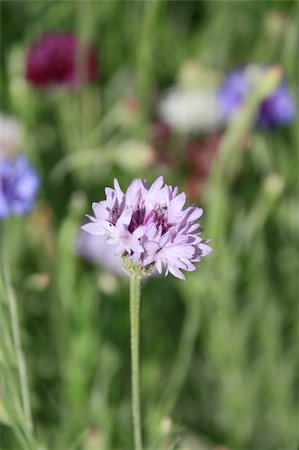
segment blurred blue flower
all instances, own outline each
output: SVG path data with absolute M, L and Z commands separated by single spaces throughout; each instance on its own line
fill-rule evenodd
M 25 156 L 22 155 L 13 160 L 6 158 L 0 158 L 0 219 L 4 219 L 10 215 L 23 215 L 32 209 L 34 201 L 39 185 L 39 178 L 34 168 L 30 166 Z
M 228 74 L 224 80 L 219 90 L 219 99 L 222 111 L 226 118 L 230 118 L 239 108 L 249 94 L 249 84 L 246 78 L 245 71 L 241 70 L 237 70 Z
M 234 71 L 228 74 L 224 80 L 218 92 L 220 105 L 223 113 L 228 121 L 233 115 L 246 100 L 252 92 L 256 82 L 265 69 L 261 66 L 252 66 Z M 274 92 L 261 103 L 257 117 L 257 125 L 263 128 L 268 128 L 283 125 L 287 125 L 293 122 L 296 114 L 294 102 L 287 86 L 283 81 Z
M 279 125 L 287 125 L 293 122 L 296 114 L 295 107 L 293 100 L 289 91 L 285 84 L 281 84 L 269 97 L 264 100 L 260 106 L 258 118 L 258 122 L 260 126 L 265 128 L 272 127 Z

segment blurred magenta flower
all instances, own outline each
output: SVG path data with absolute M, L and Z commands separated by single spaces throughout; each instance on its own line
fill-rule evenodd
M 188 192 L 192 198 L 197 198 L 201 197 L 202 191 L 211 169 L 212 164 L 219 150 L 222 139 L 222 134 L 217 134 L 208 137 L 200 141 L 194 141 L 189 144 L 186 150 L 187 160 L 190 167 L 190 172 L 187 177 L 187 184 Z
M 22 155 L 13 160 L 5 158 L 0 158 L 0 218 L 3 219 L 11 215 L 23 215 L 32 209 L 39 185 L 39 178 L 34 168 L 30 166 L 25 156 Z
M 156 119 L 151 125 L 151 141 L 155 144 L 157 145 L 164 144 L 171 138 L 171 134 L 172 134 L 170 126 L 166 124 L 166 123 L 159 119 Z
M 80 45 L 82 45 L 74 35 L 65 33 L 52 32 L 44 35 L 37 41 L 32 44 L 28 52 L 26 62 L 26 78 L 35 86 L 39 87 L 76 86 L 84 81 L 82 78 L 89 80 L 95 79 L 97 74 L 97 67 L 96 54 L 93 47 L 86 47 L 84 52 L 86 67 L 82 75 L 77 69 L 76 59 L 80 50 Z
M 234 71 L 228 74 L 219 90 L 219 99 L 222 111 L 228 121 L 250 95 L 254 88 L 256 82 L 266 69 L 264 67 L 251 65 L 245 68 Z M 294 121 L 296 113 L 295 106 L 290 92 L 284 80 L 276 90 L 261 103 L 257 117 L 257 125 L 263 128 L 268 128 L 283 125 L 288 125 Z
M 203 212 L 201 208 L 192 207 L 184 208 L 186 197 L 185 193 L 178 194 L 178 188 L 164 184 L 163 177 L 159 177 L 150 187 L 139 179 L 133 179 L 125 194 L 121 189 L 117 180 L 114 180 L 114 188 L 105 188 L 106 200 L 92 204 L 94 216 L 88 216 L 91 222 L 83 225 L 82 229 L 96 236 L 104 236 L 108 244 L 114 245 L 118 254 L 129 257 L 135 264 L 139 264 L 144 269 L 156 268 L 158 272 L 168 274 L 168 272 L 181 279 L 186 279 L 180 270 L 193 271 L 197 268 L 193 263 L 199 262 L 203 256 L 207 255 L 212 251 L 207 242 L 198 236 L 203 231 L 196 222 L 201 217 Z

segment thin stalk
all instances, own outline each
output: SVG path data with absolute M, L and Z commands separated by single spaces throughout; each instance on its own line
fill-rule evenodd
M 16 301 L 15 296 L 13 290 L 11 286 L 9 274 L 5 262 L 4 263 L 4 274 L 5 282 L 8 294 L 8 303 L 10 314 L 12 329 L 13 344 L 14 346 L 19 377 L 20 385 L 21 396 L 24 414 L 26 419 L 27 425 L 29 430 L 32 431 L 33 427 L 32 422 L 29 394 L 27 374 L 25 361 L 21 345 L 21 341 L 20 334 L 18 313 Z
M 1 332 L 3 332 L 2 361 L 1 373 L 3 388 L 2 397 L 4 408 L 10 425 L 21 445 L 24 450 L 38 450 L 32 432 L 33 427 L 32 424 L 26 368 L 25 361 L 21 346 L 20 331 L 16 299 L 12 288 L 10 272 L 11 259 L 13 251 L 11 244 L 14 236 L 11 232 L 14 222 L 7 221 L 0 224 L 0 289 L 1 299 L 0 303 L 1 315 Z M 15 372 L 15 365 L 17 368 L 17 375 Z
M 161 404 L 162 405 L 162 409 L 166 414 L 170 414 L 177 401 L 178 397 L 187 377 L 189 372 L 196 340 L 199 331 L 200 315 L 200 303 L 199 299 L 194 298 L 194 301 L 190 302 L 187 306 L 186 316 L 184 322 L 179 343 L 176 359 L 163 396 Z
M 159 0 L 152 0 L 154 1 L 144 2 L 143 23 L 142 22 L 140 42 L 138 46 L 137 63 L 137 82 L 139 94 L 139 98 L 142 109 L 142 118 L 144 122 L 149 115 L 150 107 L 150 101 L 153 79 L 153 54 L 155 42 L 154 41 L 156 29 L 156 20 L 158 16 L 159 4 L 160 4 Z
M 133 422 L 134 444 L 134 450 L 142 450 L 141 416 L 140 409 L 140 399 L 139 376 L 139 348 L 140 314 L 141 286 L 141 279 L 135 275 L 130 275 L 130 314 L 131 336 L 131 371 L 132 393 L 132 412 Z

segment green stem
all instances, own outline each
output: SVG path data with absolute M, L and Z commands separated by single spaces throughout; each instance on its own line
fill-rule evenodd
M 140 400 L 139 377 L 139 350 L 140 310 L 141 288 L 141 279 L 136 275 L 130 275 L 130 313 L 131 335 L 131 369 L 132 391 L 132 412 L 133 420 L 134 442 L 134 450 L 142 450 L 141 418 L 140 409 Z
M 26 366 L 21 344 L 21 343 L 17 305 L 15 297 L 13 290 L 11 286 L 9 274 L 8 269 L 4 263 L 4 276 L 8 294 L 8 302 L 11 320 L 13 341 L 15 352 L 18 370 L 19 377 L 22 402 L 25 418 L 26 416 L 27 425 L 29 430 L 32 431 L 33 428 L 32 421 L 30 405 L 28 384 Z
M 162 409 L 168 414 L 170 414 L 176 403 L 181 390 L 185 382 L 189 372 L 196 339 L 199 331 L 200 313 L 200 304 L 199 299 L 195 298 L 193 299 L 195 300 L 186 305 L 187 309 L 179 344 L 176 358 L 171 375 L 170 376 L 162 398 Z
M 143 126 L 149 114 L 150 108 L 150 100 L 153 78 L 153 61 L 154 41 L 156 26 L 156 20 L 158 12 L 159 0 L 152 0 L 154 1 L 144 2 L 144 6 L 143 21 L 141 29 L 141 33 L 140 42 L 138 46 L 137 63 L 137 82 L 139 94 L 139 98 L 142 109 L 142 124 Z

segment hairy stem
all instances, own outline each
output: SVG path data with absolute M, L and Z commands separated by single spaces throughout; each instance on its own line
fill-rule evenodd
M 135 275 L 130 275 L 130 313 L 131 335 L 131 370 L 132 392 L 132 411 L 133 421 L 134 443 L 134 450 L 142 450 L 141 418 L 140 409 L 140 400 L 139 377 L 139 349 L 140 311 L 141 289 L 141 279 Z

